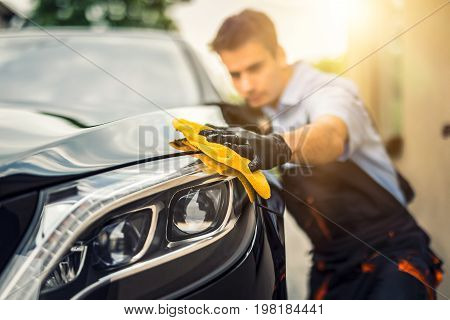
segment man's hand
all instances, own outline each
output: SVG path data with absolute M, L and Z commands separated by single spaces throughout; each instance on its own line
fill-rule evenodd
M 216 128 L 209 130 L 203 130 L 198 134 L 205 136 L 208 142 L 218 143 L 230 148 L 243 157 L 250 160 L 248 166 L 251 172 L 261 169 L 266 170 L 290 161 L 292 155 L 292 151 L 286 143 L 283 137 L 277 134 L 261 135 L 255 133 L 238 127 L 230 128 Z

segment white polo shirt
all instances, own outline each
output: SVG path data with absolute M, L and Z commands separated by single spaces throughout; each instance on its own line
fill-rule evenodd
M 324 115 L 331 115 L 339 117 L 346 123 L 349 135 L 349 140 L 345 148 L 345 153 L 337 160 L 342 161 L 350 159 L 395 197 L 405 206 L 406 201 L 399 186 L 395 170 L 387 154 L 380 137 L 375 129 L 371 119 L 358 94 L 358 90 L 352 81 L 340 77 L 336 78 L 336 75 L 322 72 L 303 62 L 297 62 L 294 66 L 294 72 L 283 93 L 276 109 L 270 106 L 263 107 L 263 112 L 271 119 L 274 132 L 281 133 L 291 131 L 314 121 Z

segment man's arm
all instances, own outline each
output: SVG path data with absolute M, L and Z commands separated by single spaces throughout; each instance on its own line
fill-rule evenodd
M 243 157 L 251 160 L 248 166 L 251 171 L 262 169 L 269 169 L 290 161 L 296 162 L 301 164 L 316 165 L 323 164 L 334 161 L 343 154 L 348 135 L 348 130 L 346 124 L 339 117 L 330 115 L 324 115 L 317 118 L 313 123 L 282 135 L 277 134 L 261 135 L 255 133 L 241 128 L 229 128 L 223 129 L 219 128 L 203 130 L 198 134 L 205 136 L 209 142 L 219 143 L 232 149 Z
M 292 156 L 291 161 L 299 164 L 316 165 L 325 164 L 337 160 L 343 154 L 348 136 L 348 130 L 346 124 L 339 117 L 330 115 L 325 115 L 320 117 L 312 123 L 289 132 L 282 134 L 283 138 L 290 148 L 292 152 Z

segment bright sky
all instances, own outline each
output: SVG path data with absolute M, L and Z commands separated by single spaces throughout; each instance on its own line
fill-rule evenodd
M 33 0 L 0 0 L 0 2 L 3 2 L 15 9 L 25 14 L 27 14 L 32 7 Z

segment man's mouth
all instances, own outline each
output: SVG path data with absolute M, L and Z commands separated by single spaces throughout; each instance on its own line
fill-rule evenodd
M 247 98 L 248 102 L 257 102 L 261 100 L 262 95 L 258 94 L 260 95 L 254 95 L 250 96 Z

